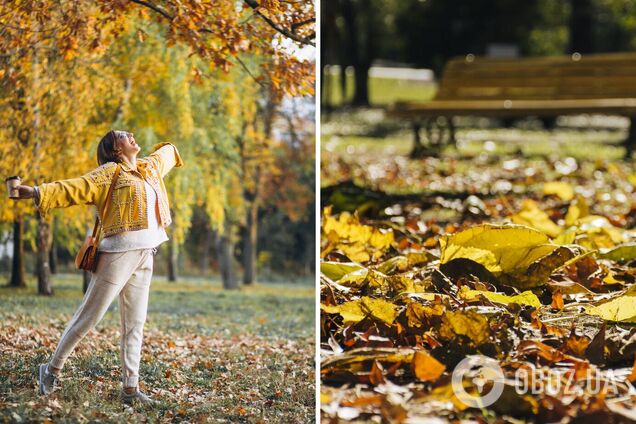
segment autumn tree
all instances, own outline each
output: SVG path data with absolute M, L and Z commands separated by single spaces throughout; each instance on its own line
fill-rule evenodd
M 0 58 L 0 101 L 5 107 L 0 114 L 3 141 L 0 168 L 7 174 L 24 174 L 26 184 L 79 175 L 94 166 L 93 144 L 109 127 L 123 125 L 140 130 L 147 147 L 155 141 L 169 139 L 177 141 L 187 156 L 193 155 L 217 135 L 208 125 L 226 125 L 223 113 L 194 123 L 193 110 L 198 107 L 192 97 L 192 83 L 215 77 L 222 82 L 209 91 L 202 90 L 199 100 L 207 101 L 221 91 L 225 75 L 238 70 L 255 84 L 266 86 L 277 97 L 310 93 L 313 89 L 313 64 L 290 53 L 286 40 L 299 45 L 314 45 L 313 3 L 309 1 L 290 2 L 266 1 L 227 2 L 167 1 L 157 4 L 135 0 L 127 2 L 27 2 L 0 5 L 0 51 L 5 52 Z M 227 144 L 214 142 L 214 152 L 208 155 L 204 166 L 189 166 L 187 171 L 169 177 L 175 226 L 171 230 L 171 268 L 175 270 L 178 251 L 190 224 L 193 203 L 205 203 L 213 222 L 221 240 L 230 239 L 244 215 L 231 187 L 241 192 L 238 155 L 234 158 L 238 134 L 233 127 L 225 133 Z M 51 235 L 50 220 L 38 216 L 37 244 L 40 293 L 50 294 L 49 265 Z M 70 235 L 61 237 L 66 248 L 73 249 L 91 222 L 90 211 L 80 212 L 54 211 L 59 226 Z M 16 240 L 20 239 L 22 217 L 34 213 L 33 207 L 24 203 L 20 210 L 13 204 L 0 207 L 2 220 L 15 222 Z M 199 183 L 207 165 L 215 167 L 202 187 Z M 19 284 L 21 254 L 17 253 L 14 273 Z M 214 205 L 204 199 L 215 193 Z M 262 57 L 267 60 L 245 63 L 255 57 Z

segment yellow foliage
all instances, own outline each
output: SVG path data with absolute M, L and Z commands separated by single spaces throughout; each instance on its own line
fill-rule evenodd
M 355 263 L 331 262 L 321 262 L 320 267 L 321 273 L 323 274 L 333 281 L 337 281 L 346 275 L 354 271 L 360 270 L 364 268 L 360 265 Z
M 480 296 L 484 296 L 491 301 L 504 304 L 516 303 L 516 304 L 532 306 L 536 308 L 540 308 L 541 304 L 537 296 L 530 291 L 525 291 L 517 295 L 510 296 L 500 293 L 487 291 L 473 290 L 469 289 L 464 285 L 459 292 L 460 297 L 469 301 L 479 299 Z
M 481 344 L 489 339 L 490 335 L 488 320 L 485 316 L 471 310 L 466 311 L 447 311 L 442 318 L 442 324 L 439 331 L 441 337 L 447 340 L 451 340 L 460 335 L 467 337 L 477 345 Z
M 322 229 L 330 244 L 321 253 L 322 258 L 332 250 L 337 249 L 341 250 L 352 260 L 358 262 L 363 262 L 379 259 L 394 241 L 394 236 L 392 230 L 383 231 L 366 225 L 360 224 L 357 215 L 353 215 L 347 212 L 343 212 L 337 217 L 331 215 L 331 208 L 325 208 L 323 212 L 323 220 Z
M 542 232 L 551 237 L 556 237 L 562 232 L 562 228 L 553 222 L 549 217 L 547 213 L 541 210 L 536 202 L 527 198 L 522 204 L 519 212 L 511 216 L 512 222 L 517 224 L 526 225 Z
M 636 291 L 633 286 L 622 294 L 610 300 L 600 304 L 588 306 L 586 309 L 587 314 L 598 316 L 607 321 L 631 323 L 636 323 Z
M 370 317 L 388 324 L 392 324 L 399 312 L 397 306 L 392 303 L 382 299 L 376 299 L 368 297 L 362 297 L 362 298 L 344 303 L 340 305 L 327 305 L 321 304 L 321 310 L 332 314 L 337 313 L 341 315 L 345 325 L 359 322 L 365 318 Z
M 561 200 L 568 201 L 572 200 L 574 196 L 574 188 L 569 184 L 565 182 L 560 182 L 548 182 L 544 183 L 543 188 L 543 193 L 546 195 L 557 195 Z
M 589 215 L 589 207 L 585 198 L 580 195 L 576 195 L 575 200 L 571 203 L 565 218 L 565 223 L 566 227 L 575 225 L 578 220 Z
M 476 226 L 454 234 L 444 236 L 440 238 L 441 255 L 439 263 L 444 264 L 454 259 L 459 258 L 470 259 L 482 265 L 496 276 L 503 273 L 525 272 L 533 262 L 551 253 L 557 246 L 551 243 L 545 234 L 529 227 L 518 225 L 508 225 L 500 226 L 484 224 Z

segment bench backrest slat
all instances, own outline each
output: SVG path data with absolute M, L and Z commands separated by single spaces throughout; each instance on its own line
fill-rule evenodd
M 476 57 L 471 62 L 462 57 L 453 59 L 447 64 L 442 77 L 436 99 L 441 100 L 494 100 L 505 99 L 516 100 L 525 99 L 548 100 L 554 99 L 607 98 L 617 98 L 636 97 L 636 53 L 617 53 L 611 54 L 584 55 L 577 58 L 562 56 L 534 58 L 498 59 Z

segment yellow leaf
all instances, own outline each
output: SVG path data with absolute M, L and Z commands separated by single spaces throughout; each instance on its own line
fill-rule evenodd
M 356 263 L 332 262 L 321 262 L 320 267 L 321 273 L 326 276 L 334 282 L 340 280 L 344 276 L 354 271 L 360 270 L 364 268 Z
M 323 405 L 325 405 L 331 402 L 331 396 L 327 393 L 321 391 L 320 394 L 320 403 Z
M 619 280 L 615 279 L 613 274 L 610 270 L 603 280 L 604 283 L 609 285 L 616 284 L 624 285 L 624 282 Z
M 566 215 L 565 220 L 565 225 L 570 226 L 574 225 L 579 219 L 589 215 L 589 207 L 585 198 L 580 195 L 576 195 L 575 200 L 571 204 Z
M 574 196 L 574 191 L 573 187 L 569 184 L 565 182 L 545 182 L 543 188 L 543 193 L 546 195 L 550 195 L 554 194 L 558 196 L 561 200 L 568 201 L 572 200 Z
M 526 198 L 522 204 L 521 209 L 518 213 L 511 216 L 511 220 L 516 224 L 526 225 L 542 232 L 551 237 L 556 237 L 562 232 L 562 228 L 555 223 L 549 218 L 548 214 L 540 209 L 535 201 Z
M 368 371 L 374 362 L 377 361 L 382 364 L 390 363 L 391 364 L 411 364 L 415 350 L 408 348 L 400 348 L 364 347 L 350 350 L 340 354 L 327 357 L 321 361 L 321 368 L 323 373 L 333 369 L 339 371 L 346 370 L 352 372 Z
M 516 304 L 532 306 L 537 308 L 541 307 L 541 303 L 536 295 L 530 291 L 525 291 L 517 295 L 510 296 L 500 293 L 487 291 L 473 290 L 469 289 L 464 285 L 460 290 L 459 294 L 463 299 L 470 300 L 478 299 L 481 295 L 494 302 L 505 304 L 516 303 Z
M 353 215 L 347 212 L 343 212 L 337 217 L 331 215 L 330 208 L 324 208 L 323 215 L 322 231 L 325 237 L 329 242 L 329 247 L 321 252 L 322 257 L 334 249 L 339 249 L 351 260 L 357 262 L 365 262 L 372 259 L 376 260 L 381 257 L 387 248 L 390 247 L 394 240 L 394 236 L 392 230 L 384 230 L 361 224 L 356 214 Z
M 453 259 L 460 258 L 470 259 L 482 265 L 495 275 L 518 270 L 526 270 L 530 264 L 552 252 L 557 246 L 549 243 L 548 237 L 544 234 L 529 227 L 518 225 L 512 225 L 500 226 L 484 224 L 453 234 L 444 236 L 440 238 L 441 255 L 439 263 L 444 264 Z
M 328 313 L 337 313 L 341 315 L 345 325 L 359 322 L 368 316 L 380 321 L 382 321 L 389 325 L 393 323 L 398 314 L 398 307 L 395 305 L 382 299 L 376 299 L 368 297 L 362 297 L 362 298 L 344 303 L 339 305 L 325 305 L 321 304 L 321 309 Z
M 627 262 L 632 260 L 636 258 L 636 243 L 625 243 L 627 244 L 620 245 L 612 249 L 602 249 L 597 255 L 598 258 L 603 259 L 609 259 L 618 262 Z
M 529 288 L 545 283 L 551 272 L 576 255 L 569 248 L 552 244 L 546 234 L 529 227 L 520 225 L 506 225 L 500 226 L 484 224 L 451 235 L 447 235 L 440 238 L 441 255 L 439 263 L 444 264 L 459 258 L 469 259 L 482 265 L 495 276 L 516 287 Z
M 607 321 L 621 322 L 636 323 L 636 290 L 631 288 L 621 295 L 601 304 L 588 306 L 585 312 L 590 315 L 598 316 Z
M 440 377 L 445 370 L 445 366 L 427 352 L 425 351 L 416 351 L 413 357 L 413 360 L 411 364 L 412 370 L 418 380 L 434 382 Z
M 406 316 L 409 327 L 422 327 L 431 317 L 444 315 L 445 307 L 441 304 L 435 304 L 430 306 L 426 306 L 416 302 L 409 302 L 406 311 Z
M 439 331 L 441 337 L 447 340 L 452 340 L 458 335 L 462 335 L 468 337 L 477 345 L 487 341 L 490 336 L 490 332 L 488 320 L 485 316 L 473 311 L 469 310 L 467 311 L 449 311 L 444 314 L 442 318 L 442 324 Z
M 396 256 L 383 262 L 377 266 L 377 270 L 385 274 L 391 274 L 396 271 L 403 271 L 408 266 L 409 262 L 408 257 L 399 255 L 401 256 Z

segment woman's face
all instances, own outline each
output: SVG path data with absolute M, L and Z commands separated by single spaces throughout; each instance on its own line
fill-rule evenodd
M 115 134 L 117 142 L 117 148 L 121 150 L 121 156 L 128 157 L 135 157 L 140 150 L 139 146 L 136 142 L 132 133 L 127 132 L 123 131 L 115 131 Z

